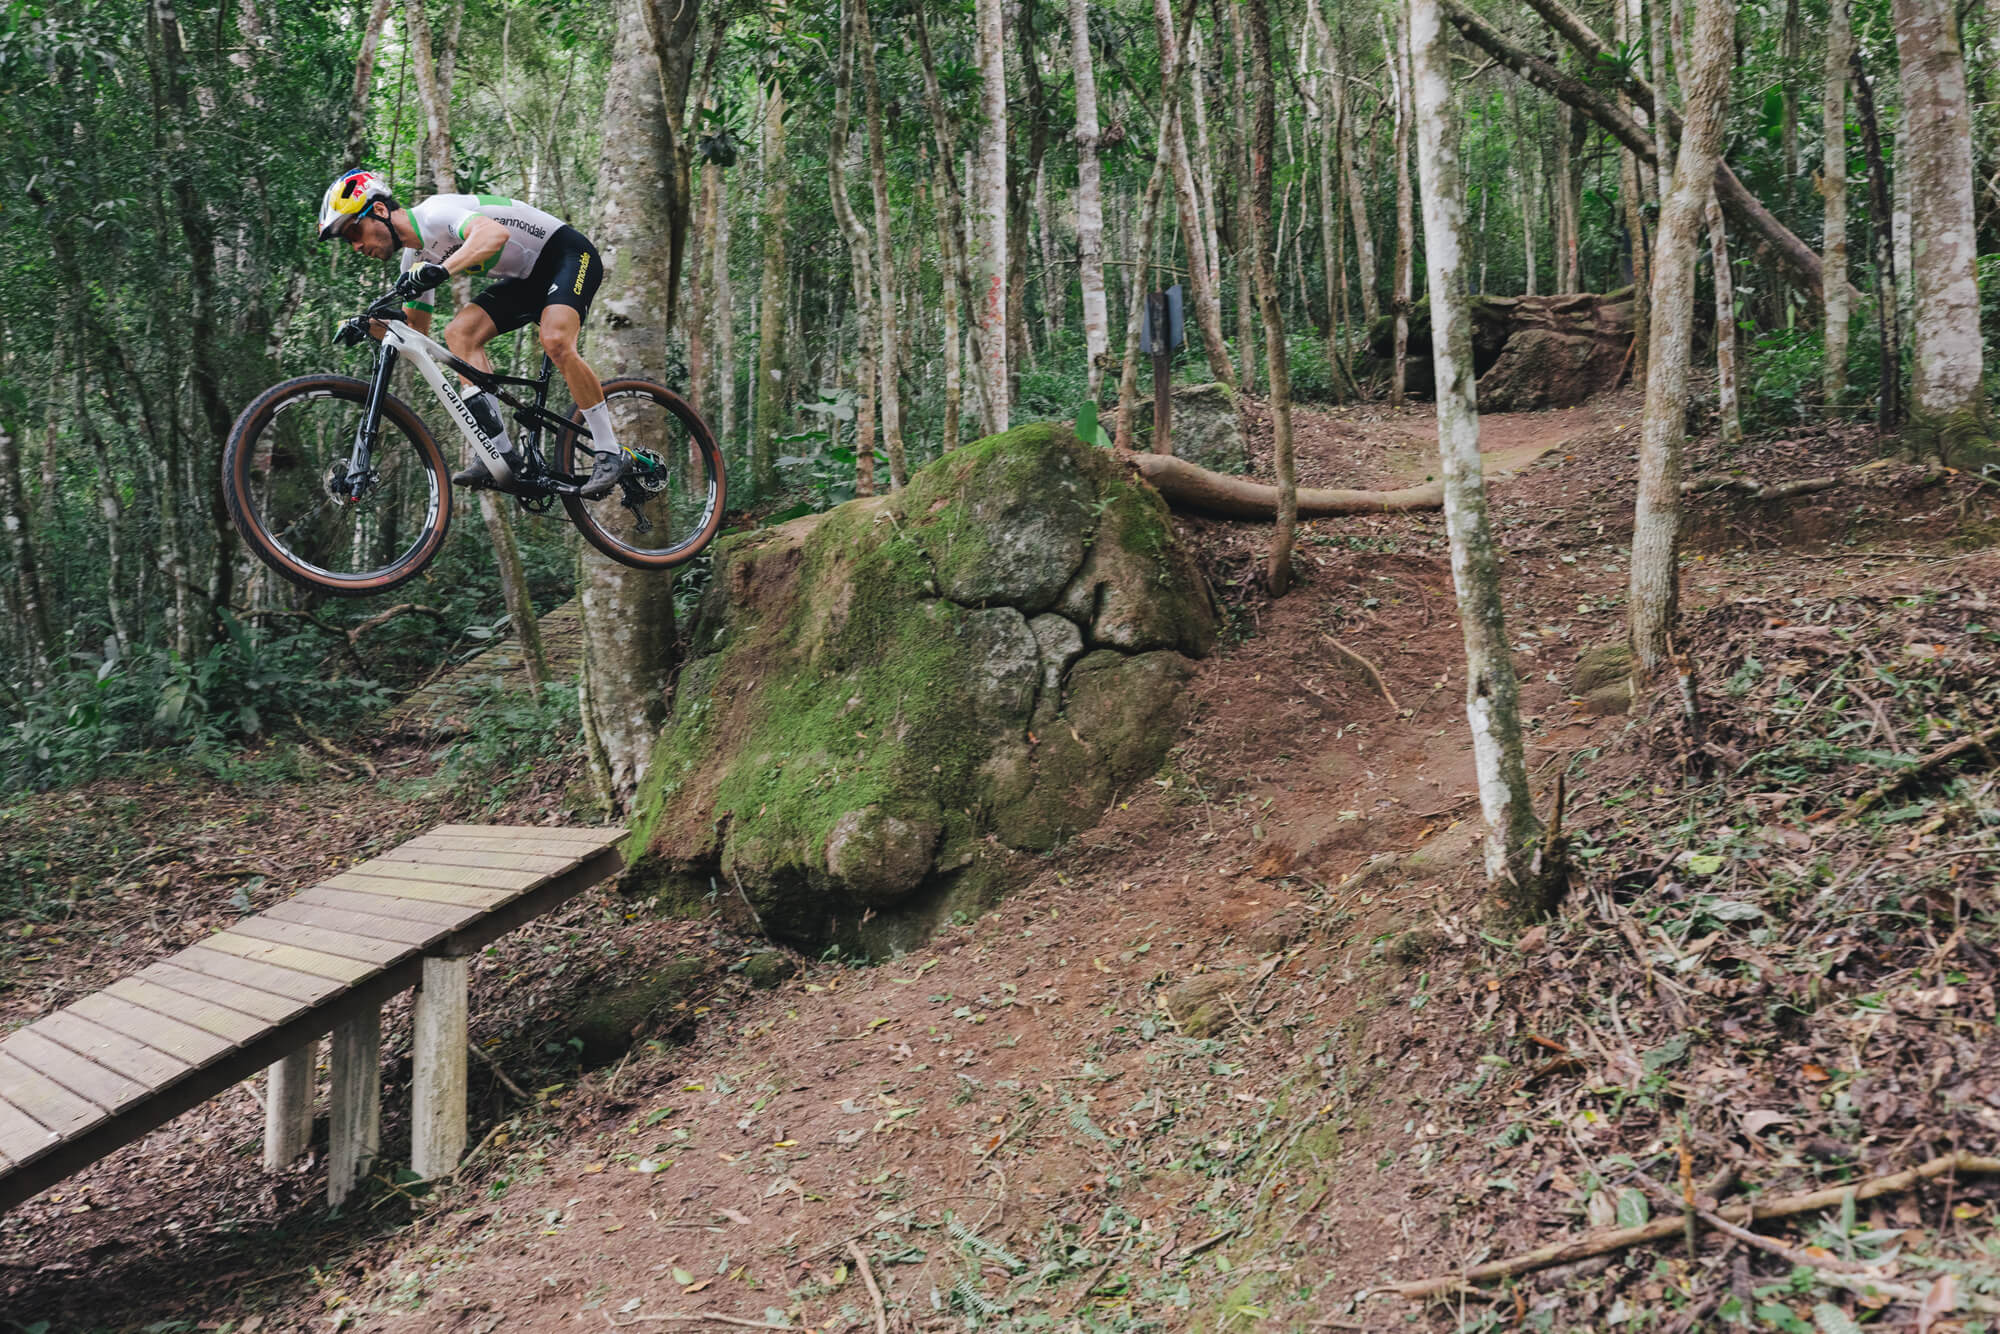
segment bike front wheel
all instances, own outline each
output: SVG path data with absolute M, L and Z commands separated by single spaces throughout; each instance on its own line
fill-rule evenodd
M 566 494 L 562 500 L 571 520 L 593 546 L 610 558 L 634 568 L 664 570 L 683 564 L 702 551 L 720 528 L 726 492 L 723 463 L 711 433 L 697 412 L 678 395 L 660 385 L 640 380 L 613 380 L 603 386 L 618 441 L 633 455 L 627 479 L 605 496 L 592 500 Z M 562 472 L 588 476 L 595 460 L 579 410 L 571 415 L 572 430 L 562 432 L 554 464 Z
M 252 549 L 266 565 L 294 584 L 339 596 L 365 596 L 390 590 L 419 574 L 441 548 L 449 527 L 451 499 L 446 463 L 432 436 L 406 404 L 384 394 L 376 438 L 363 467 L 355 468 L 356 441 L 367 413 L 371 384 L 346 376 L 316 375 L 289 380 L 266 391 L 246 407 L 233 426 L 224 454 L 222 481 L 230 516 Z

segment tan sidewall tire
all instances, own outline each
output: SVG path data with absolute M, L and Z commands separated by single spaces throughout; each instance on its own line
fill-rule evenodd
M 664 570 L 675 568 L 695 558 L 710 544 L 720 527 L 727 500 L 727 482 L 719 449 L 703 418 L 682 397 L 658 383 L 636 379 L 621 379 L 603 383 L 607 399 L 621 392 L 641 391 L 655 397 L 688 428 L 694 443 L 701 449 L 716 487 L 716 495 L 705 525 L 669 554 L 654 557 L 639 553 L 610 537 L 596 524 L 583 500 L 573 495 L 562 496 L 563 504 L 573 524 L 594 548 L 611 560 L 637 569 Z M 564 434 L 555 467 L 559 471 L 574 474 L 574 432 Z M 571 423 L 582 426 L 581 411 L 572 411 Z
M 423 542 L 400 562 L 371 577 L 335 580 L 297 564 L 266 536 L 260 520 L 252 515 L 246 500 L 249 490 L 249 468 L 255 440 L 269 426 L 280 404 L 317 389 L 365 408 L 371 385 L 366 381 L 338 375 L 312 375 L 285 381 L 263 392 L 244 409 L 232 427 L 223 458 L 223 490 L 230 517 L 248 545 L 266 565 L 294 584 L 337 596 L 360 597 L 390 591 L 420 574 L 441 550 L 452 519 L 452 490 L 444 459 L 431 434 L 406 404 L 392 395 L 384 395 L 383 414 L 416 446 L 425 466 L 436 478 L 439 490 L 437 516 Z

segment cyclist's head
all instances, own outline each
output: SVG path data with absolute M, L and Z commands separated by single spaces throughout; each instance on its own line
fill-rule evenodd
M 400 207 L 390 191 L 386 178 L 365 168 L 344 173 L 329 186 L 320 204 L 318 238 L 323 241 L 340 237 L 379 200 L 387 204 L 386 212 L 392 213 Z

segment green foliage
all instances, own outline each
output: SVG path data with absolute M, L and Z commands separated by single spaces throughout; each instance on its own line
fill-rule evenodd
M 537 773 L 572 759 L 579 749 L 580 721 L 574 684 L 551 682 L 537 694 L 513 690 L 495 690 L 470 707 L 480 724 L 448 748 L 439 778 L 450 784 L 483 785 L 491 802 L 499 802 L 517 784 L 534 781 Z
M 344 721 L 386 703 L 387 693 L 373 681 L 327 676 L 325 636 L 308 631 L 282 635 L 256 635 L 230 619 L 227 634 L 196 661 L 154 647 L 102 659 L 80 654 L 42 690 L 16 700 L 16 715 L 0 733 L 0 792 L 88 780 L 143 752 L 173 747 L 197 762 L 215 762 L 227 750 L 263 737 L 294 714 L 322 725 Z

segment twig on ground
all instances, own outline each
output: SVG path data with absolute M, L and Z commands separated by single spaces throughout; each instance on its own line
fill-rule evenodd
M 1461 1273 L 1384 1286 L 1363 1292 L 1363 1296 L 1394 1295 L 1409 1298 L 1427 1297 L 1479 1282 L 1508 1277 L 1553 1265 L 1670 1238 L 1683 1231 L 1683 1220 L 1677 1215 L 1640 1226 L 1592 1234 L 1552 1244 L 1518 1256 L 1474 1266 Z M 1852 1185 L 1726 1207 L 1721 1213 L 1743 1223 L 1765 1218 L 1784 1217 L 1835 1206 L 1851 1191 L 1857 1202 L 1897 1192 L 1950 1171 L 2000 1173 L 2000 1157 L 1983 1157 L 1961 1150 L 1896 1173 L 1875 1177 Z M 1887 1295 L 1899 1295 L 1877 1285 Z
M 1938 767 L 1966 754 L 1982 748 L 1988 743 L 2000 739 L 2000 723 L 1963 737 L 1934 751 L 1899 772 L 1853 802 L 1843 814 L 1843 819 L 1852 819 L 1865 812 L 1886 797 L 1893 794 Z
M 1337 651 L 1364 670 L 1380 693 L 1391 706 L 1392 712 L 1400 714 L 1401 710 L 1395 697 L 1386 685 L 1380 672 L 1370 660 L 1330 635 L 1321 636 Z
M 857 1268 L 873 1304 L 878 1334 L 887 1334 L 888 1327 L 884 1302 L 879 1288 L 865 1253 L 851 1238 L 846 1244 L 846 1248 L 857 1264 Z
M 301 733 L 325 754 L 336 760 L 343 760 L 358 764 L 366 770 L 371 780 L 379 781 L 380 773 L 376 766 L 367 758 L 344 751 L 330 741 L 311 732 L 295 710 L 290 717 Z
M 533 1102 L 532 1098 L 508 1077 L 495 1058 L 468 1039 L 467 1048 L 486 1065 L 500 1083 L 517 1098 L 524 1102 Z
M 792 1334 L 799 1334 L 799 1327 L 758 1321 L 711 1312 L 640 1314 L 621 1322 L 616 1320 L 607 1312 L 600 1312 L 611 1327 L 618 1328 L 641 1323 L 696 1323 L 711 1322 L 744 1328 L 788 1331 Z
M 768 935 L 760 915 L 748 897 L 744 889 L 739 873 L 732 866 L 731 871 L 731 877 L 739 896 L 747 909 L 750 913 L 760 935 Z

